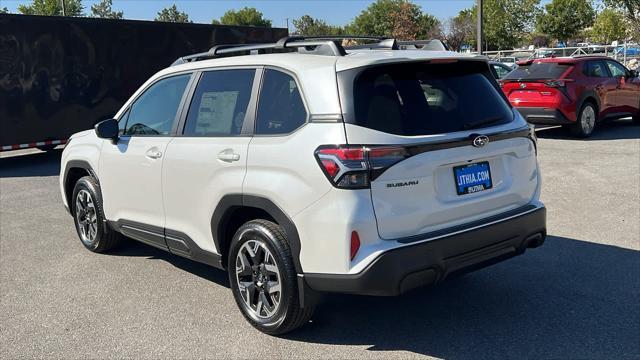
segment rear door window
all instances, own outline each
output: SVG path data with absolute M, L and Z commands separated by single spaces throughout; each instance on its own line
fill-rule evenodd
M 197 86 L 192 99 L 183 133 L 186 136 L 235 136 L 240 135 L 251 96 L 255 69 L 238 69 L 234 70 L 223 70 L 204 72 Z
M 378 66 L 363 70 L 355 79 L 353 90 L 354 112 L 354 122 L 360 126 L 397 135 L 416 136 L 438 134 L 474 129 L 506 123 L 513 119 L 513 113 L 500 91 L 486 63 L 470 61 L 447 64 L 435 64 L 415 63 Z
M 533 63 L 519 65 L 519 67 L 503 78 L 506 80 L 535 80 L 558 79 L 572 66 L 569 64 L 563 64 L 552 62 L 531 62 Z
M 584 73 L 589 77 L 608 77 L 609 75 L 607 70 L 605 67 L 604 63 L 601 61 L 589 61 L 585 63 L 584 68 Z

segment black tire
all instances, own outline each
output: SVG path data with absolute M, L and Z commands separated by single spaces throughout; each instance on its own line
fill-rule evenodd
M 110 229 L 106 226 L 99 185 L 91 176 L 86 176 L 79 179 L 75 184 L 72 197 L 69 205 L 73 215 L 75 227 L 82 244 L 88 249 L 93 252 L 100 253 L 116 248 L 122 241 L 122 235 Z M 95 214 L 95 225 L 90 225 L 82 224 L 80 219 L 84 219 L 91 223 Z M 82 192 L 81 199 L 78 198 Z M 93 206 L 88 205 L 90 201 Z M 89 209 L 94 208 L 93 212 Z M 94 234 L 93 237 L 88 235 Z
M 234 298 L 245 319 L 254 327 L 262 332 L 272 335 L 279 335 L 289 332 L 302 326 L 308 322 L 312 315 L 314 310 L 313 306 L 300 307 L 297 277 L 285 231 L 275 223 L 264 220 L 252 220 L 241 226 L 235 234 L 232 240 L 228 257 L 229 280 Z M 266 309 L 263 317 L 255 312 L 251 304 L 247 304 L 244 297 L 260 301 L 262 295 L 273 308 L 271 316 Z M 260 271 L 260 267 L 269 262 L 277 266 L 278 276 L 272 273 L 265 276 L 273 276 L 262 282 L 262 289 L 258 277 L 263 272 L 267 272 L 264 268 Z M 246 248 L 254 248 L 253 244 L 261 247 L 255 253 L 255 257 L 244 258 L 251 266 L 247 267 L 242 265 L 242 260 L 238 259 L 238 253 L 242 250 L 246 256 Z M 270 284 L 276 278 L 279 282 L 281 291 L 277 292 L 279 301 L 278 306 L 270 296 L 277 297 L 264 284 Z M 251 283 L 254 285 L 246 286 L 242 292 L 239 283 L 242 279 L 244 283 Z M 238 273 L 238 269 L 252 269 L 254 274 L 242 272 Z M 268 250 L 269 256 L 262 246 Z M 259 259 L 262 252 L 262 261 Z
M 598 121 L 598 110 L 596 106 L 591 102 L 587 101 L 582 106 L 579 111 L 577 116 L 576 123 L 570 129 L 573 136 L 580 138 L 586 138 L 591 136 L 595 128 Z

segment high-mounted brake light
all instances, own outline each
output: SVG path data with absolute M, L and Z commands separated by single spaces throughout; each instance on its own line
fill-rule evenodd
M 316 150 L 315 155 L 323 171 L 332 184 L 338 188 L 355 189 L 369 188 L 371 179 L 373 180 L 389 167 L 409 156 L 405 147 L 393 146 L 345 146 L 321 146 Z
M 458 62 L 458 59 L 442 58 L 444 59 L 432 59 L 427 61 L 428 63 L 433 64 L 447 64 L 454 63 Z

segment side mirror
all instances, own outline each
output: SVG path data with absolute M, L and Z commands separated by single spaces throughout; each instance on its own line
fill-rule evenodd
M 94 128 L 96 133 L 99 138 L 105 139 L 109 139 L 113 141 L 117 141 L 119 134 L 119 129 L 117 120 L 113 119 L 107 119 L 96 124 Z

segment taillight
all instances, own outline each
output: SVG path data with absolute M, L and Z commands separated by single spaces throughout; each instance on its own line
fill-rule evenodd
M 571 82 L 574 80 L 570 79 L 562 79 L 560 80 L 549 80 L 544 82 L 547 87 L 557 88 L 564 87 L 565 87 L 567 82 Z
M 355 189 L 369 188 L 371 180 L 375 180 L 384 170 L 409 156 L 405 147 L 393 146 L 345 146 L 321 146 L 316 150 L 315 155 L 323 171 L 332 184 L 338 188 Z

